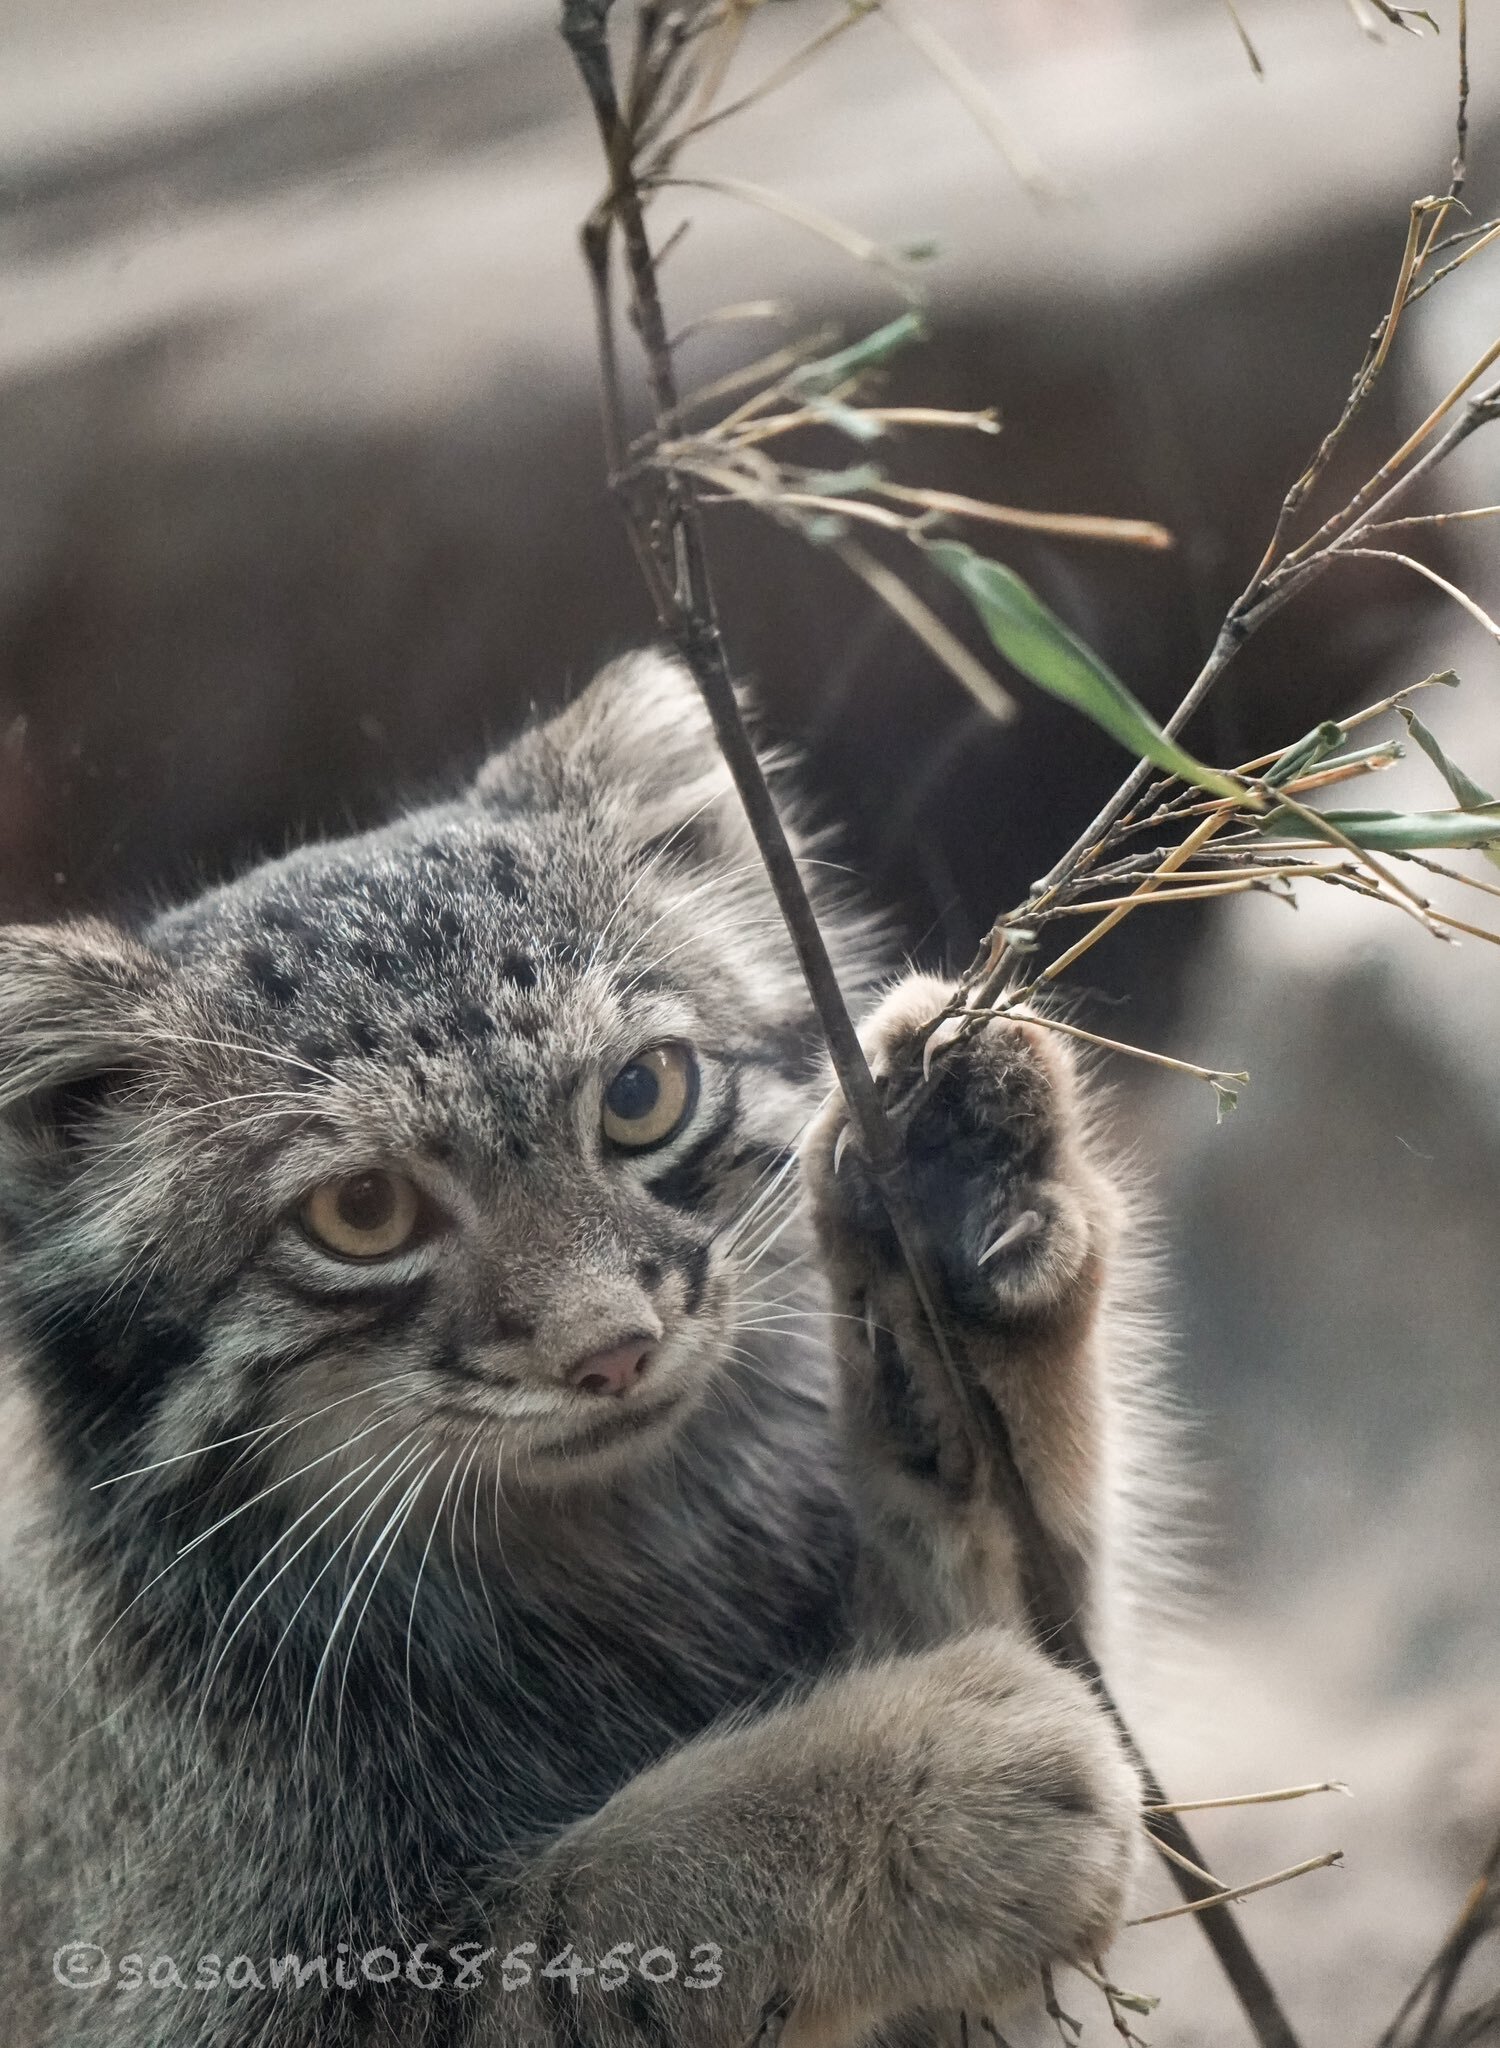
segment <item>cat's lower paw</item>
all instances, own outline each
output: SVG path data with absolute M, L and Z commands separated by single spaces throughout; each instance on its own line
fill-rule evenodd
M 1079 1292 L 1097 1288 L 1111 1228 L 1112 1206 L 1107 1185 L 1090 1161 L 1072 1060 L 1061 1037 L 1043 1024 L 1026 1018 L 992 1019 L 958 1038 L 947 1024 L 920 1044 L 922 1032 L 943 1010 L 952 989 L 933 977 L 912 974 L 886 997 L 860 1034 L 877 1081 L 927 1071 L 905 1129 L 906 1177 L 914 1216 L 958 1314 L 986 1323 L 1075 1305 Z M 895 1255 L 889 1222 L 837 1097 L 814 1126 L 803 1150 L 820 1218 L 848 1250 L 864 1245 L 873 1260 Z
M 985 1631 L 952 1641 L 911 1668 L 898 1713 L 926 1725 L 895 1784 L 871 1773 L 871 1806 L 879 1821 L 868 1843 L 851 1850 L 851 1898 L 831 1903 L 841 1954 L 879 1956 L 879 1971 L 798 2003 L 787 2036 L 799 2048 L 835 2048 L 908 2037 L 900 2022 L 912 2014 L 999 2013 L 1034 1986 L 1042 1965 L 1093 1959 L 1107 1951 L 1123 1920 L 1142 1844 L 1139 1784 L 1108 1721 L 1083 1685 L 1014 1637 Z M 956 2023 L 920 2039 L 956 2039 Z
M 1026 1644 L 982 1631 L 937 1651 L 932 1662 L 952 1701 L 947 1735 L 956 1770 L 958 1840 L 952 1897 L 981 1913 L 981 1899 L 1025 1901 L 1042 1961 L 1089 1960 L 1106 1952 L 1120 1930 L 1142 1848 L 1139 1781 L 1109 1720 L 1085 1685 Z M 981 1945 L 963 1996 L 977 2006 L 1014 1988 L 1007 1972 L 995 1974 L 986 1959 L 996 1951 Z M 915 1828 L 911 1845 L 925 1856 L 937 1843 Z M 1003 1945 L 1003 1931 L 991 1926 L 984 1939 Z M 971 1733 L 965 1734 L 966 1709 L 976 1714 Z

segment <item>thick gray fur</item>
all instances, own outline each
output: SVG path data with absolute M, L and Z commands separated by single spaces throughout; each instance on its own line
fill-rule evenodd
M 0 1730 L 0 2010 L 13 2048 L 734 2047 L 760 2038 L 796 2048 L 957 2040 L 957 2013 L 996 2014 L 1049 1961 L 1097 1956 L 1123 1914 L 1138 1832 L 1135 1783 L 1095 1702 L 1023 1639 L 1011 1536 L 991 1502 L 946 1496 L 932 1454 L 951 1421 L 921 1388 L 924 1333 L 852 1147 L 845 1146 L 803 987 L 693 690 L 670 663 L 647 655 L 615 665 L 561 716 L 522 735 L 457 799 L 263 866 L 132 933 L 100 922 L 0 931 L 0 1267 L 8 1380 Z M 1131 1469 L 1141 1461 L 1140 1339 L 1120 1314 L 1120 1213 L 1059 1040 L 1040 1025 L 990 1027 L 952 1063 L 914 1133 L 920 1189 L 975 1370 L 996 1402 L 1097 1631 L 1129 1620 Z M 311 1185 L 376 1164 L 413 1177 L 441 1224 L 376 1268 L 328 1260 L 293 1220 Z M 639 1050 L 671 1041 L 697 1048 L 701 1096 L 681 1135 L 637 1157 L 600 1141 L 600 1093 Z M 643 1332 L 655 1349 L 639 1386 L 603 1404 L 564 1380 L 579 1356 Z M 884 999 L 865 1030 L 877 1066 L 942 1002 L 942 985 L 909 978 Z M 869 1001 L 868 928 L 823 901 L 849 988 Z M 269 1986 L 273 1957 L 323 1958 L 332 1985 Z M 569 1950 L 590 1967 L 621 1943 L 624 1964 L 574 1982 L 536 1967 Z M 1034 1221 L 981 1264 L 1018 1216 Z

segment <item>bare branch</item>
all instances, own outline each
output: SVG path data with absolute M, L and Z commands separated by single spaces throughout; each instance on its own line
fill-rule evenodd
M 989 92 L 968 65 L 931 25 L 925 14 L 907 6 L 904 0 L 875 0 L 880 12 L 950 87 L 1019 182 L 1036 199 L 1056 199 L 1061 195 L 1059 186 L 1035 152 L 1010 130 Z
M 989 715 L 1004 724 L 1016 716 L 1016 705 L 987 669 L 900 577 L 855 543 L 847 540 L 835 545 L 841 560 L 871 588 L 948 669 Z
M 1462 607 L 1477 624 L 1493 638 L 1500 642 L 1500 627 L 1476 600 L 1428 565 L 1406 554 L 1386 549 L 1341 545 L 1329 551 L 1339 559 L 1364 558 L 1394 562 L 1423 577 Z
M 1141 1773 L 1147 1798 L 1160 1805 L 1164 1796 L 1116 1706 L 1079 1627 L 1068 1579 L 1024 1485 L 1004 1423 L 992 1402 L 979 1411 L 958 1350 L 904 1185 L 900 1144 L 863 1055 L 795 858 L 738 709 L 713 603 L 692 479 L 658 469 L 654 504 L 638 506 L 628 485 L 621 488 L 627 528 L 661 623 L 699 685 L 761 853 L 826 1037 L 854 1131 L 886 1208 L 933 1341 L 948 1400 L 965 1423 L 967 1470 L 945 1471 L 945 1482 L 962 1490 L 986 1483 L 1003 1504 L 1016 1531 L 1027 1614 L 1037 1638 L 1057 1659 L 1079 1671 L 1094 1688 Z M 594 110 L 610 171 L 604 215 L 619 227 L 660 442 L 675 436 L 680 404 L 635 161 L 636 139 L 622 121 L 606 32 L 610 0 L 563 0 L 562 28 Z M 1212 1900 L 1199 1919 L 1263 2048 L 1296 2048 L 1296 2038 L 1243 1934 L 1223 1904 Z M 1202 1864 L 1178 1816 L 1156 1813 L 1148 1821 L 1151 1833 L 1192 1864 Z M 1173 1877 L 1188 1899 L 1202 1899 L 1206 1884 L 1187 1870 L 1172 1864 Z M 636 78 L 650 74 L 654 52 L 637 44 Z M 638 122 L 648 118 L 649 103 L 633 88 L 629 101 Z M 624 435 L 617 415 L 606 430 L 607 443 L 618 446 Z M 596 289 L 601 324 L 609 319 L 609 293 Z M 606 378 L 605 407 L 613 407 L 618 389 Z
M 1433 2048 L 1440 2038 L 1439 2031 L 1469 1957 L 1486 1932 L 1500 1923 L 1500 1839 L 1498 1835 L 1465 1899 L 1456 1922 L 1377 2044 L 1377 2048 Z M 1426 1995 L 1426 2004 L 1413 2032 L 1403 2040 L 1404 2029 Z
M 1128 1923 L 1132 1926 L 1145 1926 L 1203 1911 L 1210 1906 L 1242 1900 L 1265 1890 L 1296 1879 L 1320 1869 L 1342 1866 L 1344 1851 L 1336 1850 L 1305 1861 L 1261 1879 L 1215 1894 L 1211 1898 L 1187 1902 L 1179 1906 L 1142 1916 Z
M 1234 1809 L 1263 1804 L 1287 1802 L 1326 1793 L 1352 1796 L 1348 1785 L 1340 1780 L 1311 1783 L 1250 1794 L 1213 1797 L 1194 1801 L 1178 1802 L 1172 1806 L 1147 1809 L 1151 1811 L 1195 1812 Z

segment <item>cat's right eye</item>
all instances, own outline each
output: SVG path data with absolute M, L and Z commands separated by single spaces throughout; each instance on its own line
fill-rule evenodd
M 604 1092 L 602 1130 L 610 1144 L 623 1151 L 646 1151 L 659 1145 L 675 1134 L 690 1117 L 699 1097 L 699 1068 L 690 1047 L 673 1043 L 646 1049 L 620 1069 Z
M 421 1199 L 411 1180 L 384 1169 L 368 1169 L 357 1173 L 333 1178 L 317 1186 L 303 1202 L 300 1214 L 304 1230 L 323 1249 L 345 1259 L 370 1260 L 388 1257 L 403 1249 L 415 1235 L 421 1212 Z

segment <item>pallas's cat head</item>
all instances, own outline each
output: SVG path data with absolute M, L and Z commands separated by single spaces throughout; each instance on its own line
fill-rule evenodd
M 757 860 L 692 685 L 659 657 L 617 663 L 569 709 L 490 760 L 467 793 L 373 831 L 273 861 L 130 934 L 102 921 L 0 930 L 0 1216 L 7 1317 L 55 1454 L 85 1484 L 134 1472 L 137 1491 L 201 1480 L 205 1451 L 269 1485 L 325 1487 L 329 1467 L 431 1452 L 481 1460 L 509 1486 L 562 1486 L 660 1446 L 722 1372 L 755 1284 L 745 1274 L 766 1234 L 767 1198 L 819 1086 L 805 999 Z

